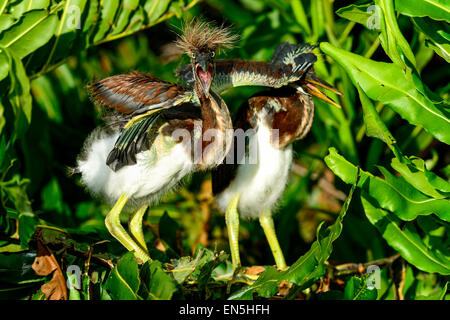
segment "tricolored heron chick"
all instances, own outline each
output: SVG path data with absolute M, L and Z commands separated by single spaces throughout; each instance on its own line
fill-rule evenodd
M 106 217 L 105 223 L 110 233 L 123 245 L 143 261 L 150 260 L 142 229 L 142 220 L 147 207 L 157 201 L 169 190 L 174 188 L 183 177 L 195 171 L 209 169 L 221 163 L 232 143 L 232 124 L 228 109 L 224 101 L 210 89 L 215 75 L 215 52 L 220 47 L 230 47 L 236 38 L 227 28 L 213 26 L 208 23 L 196 21 L 188 23 L 176 44 L 191 57 L 191 70 L 195 76 L 193 88 L 187 88 L 158 79 L 152 76 L 137 72 L 112 76 L 89 86 L 94 100 L 114 111 L 115 119 L 104 128 L 95 130 L 88 138 L 77 162 L 77 169 L 81 174 L 81 180 L 90 192 L 104 198 L 111 203 L 116 203 Z M 125 206 L 136 210 L 129 220 L 130 235 L 120 223 L 119 216 Z
M 282 270 L 287 268 L 285 260 L 276 236 L 272 214 L 286 187 L 293 158 L 292 144 L 295 140 L 302 139 L 309 131 L 312 124 L 314 112 L 314 103 L 311 94 L 335 105 L 339 106 L 314 86 L 320 86 L 339 94 L 339 91 L 317 77 L 314 72 L 312 67 L 317 58 L 311 52 L 315 47 L 307 44 L 300 46 L 284 43 L 277 47 L 271 62 L 271 66 L 285 65 L 302 72 L 302 78 L 291 85 L 276 89 L 271 89 L 253 96 L 239 108 L 234 121 L 235 135 L 234 143 L 230 155 L 223 164 L 212 170 L 213 186 L 213 192 L 216 196 L 216 203 L 226 216 L 233 267 L 236 271 L 241 266 L 238 241 L 239 214 L 244 218 L 253 219 L 258 218 L 267 238 L 278 268 Z M 238 129 L 242 129 L 241 133 L 247 135 L 249 128 L 254 133 L 249 135 L 248 144 L 236 134 Z

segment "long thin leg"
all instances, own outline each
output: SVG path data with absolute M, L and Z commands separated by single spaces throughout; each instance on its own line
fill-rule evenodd
M 145 213 L 148 206 L 146 205 L 142 205 L 131 217 L 129 223 L 129 229 L 132 235 L 141 247 L 145 251 L 148 253 L 148 249 L 145 242 L 142 227 L 143 217 Z
M 231 255 L 232 259 L 233 269 L 235 271 L 241 267 L 241 264 L 239 252 L 239 216 L 237 208 L 240 196 L 236 195 L 229 204 L 225 215 L 228 233 L 230 248 Z
M 115 238 L 124 246 L 130 251 L 134 251 L 135 256 L 144 262 L 151 260 L 149 255 L 136 243 L 126 231 L 123 227 L 120 222 L 120 214 L 129 197 L 124 194 L 122 194 L 106 217 L 105 224 L 111 235 Z
M 263 229 L 274 257 L 276 264 L 278 269 L 283 270 L 288 269 L 281 249 L 277 238 L 272 217 L 270 212 L 266 213 L 264 215 L 259 218 L 260 223 Z

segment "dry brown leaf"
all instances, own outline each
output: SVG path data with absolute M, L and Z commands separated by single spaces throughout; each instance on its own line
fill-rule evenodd
M 67 291 L 66 282 L 63 274 L 54 256 L 51 252 L 49 248 L 38 239 L 37 246 L 37 255 L 33 263 L 32 268 L 37 275 L 43 276 L 47 276 L 53 273 L 52 279 L 48 283 L 41 285 L 41 290 L 44 294 L 46 300 L 67 300 Z
M 248 267 L 245 271 L 245 274 L 250 275 L 258 275 L 265 271 L 265 268 L 261 266 L 250 266 L 252 267 Z
M 283 296 L 287 296 L 292 286 L 292 284 L 286 281 L 282 281 L 279 285 L 278 290 L 278 295 Z

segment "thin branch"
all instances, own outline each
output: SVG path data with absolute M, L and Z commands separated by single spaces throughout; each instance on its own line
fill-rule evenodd
M 356 273 L 361 273 L 365 272 L 368 267 L 373 265 L 382 266 L 389 266 L 397 259 L 402 256 L 400 254 L 396 254 L 389 257 L 371 261 L 362 264 L 350 263 L 343 264 L 335 266 L 329 265 L 332 268 L 334 276 L 338 276 L 351 274 Z

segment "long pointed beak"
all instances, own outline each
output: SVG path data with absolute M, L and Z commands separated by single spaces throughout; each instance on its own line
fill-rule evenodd
M 342 92 L 332 86 L 323 80 L 319 78 L 313 73 L 308 72 L 305 76 L 304 85 L 308 93 L 326 102 L 331 104 L 336 107 L 341 109 L 342 107 L 317 88 L 320 87 L 342 96 Z

